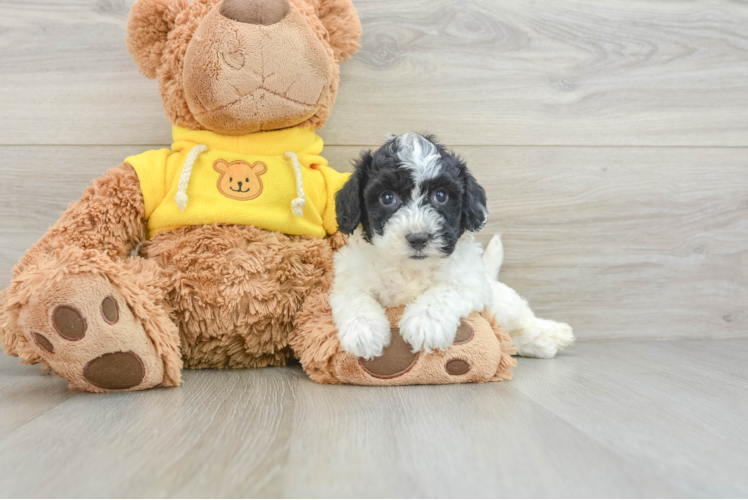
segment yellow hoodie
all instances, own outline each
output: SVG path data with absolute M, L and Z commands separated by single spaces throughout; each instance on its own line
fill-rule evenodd
M 174 126 L 172 149 L 153 150 L 124 160 L 137 171 L 144 199 L 149 238 L 161 231 L 171 230 L 188 225 L 223 223 L 255 226 L 292 235 L 310 235 L 321 237 L 337 232 L 334 196 L 347 180 L 350 174 L 339 173 L 328 166 L 327 160 L 321 156 L 323 141 L 312 128 L 295 128 L 237 136 L 223 136 L 209 131 L 194 131 Z

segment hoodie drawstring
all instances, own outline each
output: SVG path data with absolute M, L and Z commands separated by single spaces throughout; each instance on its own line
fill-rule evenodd
M 292 152 L 287 152 L 285 155 L 292 163 L 296 179 L 296 184 L 297 198 L 293 200 L 291 205 L 293 214 L 299 217 L 304 217 L 303 208 L 306 202 L 301 169 L 301 165 L 296 154 Z
M 208 145 L 198 145 L 191 150 L 186 159 L 181 173 L 178 185 L 178 190 L 174 198 L 179 208 L 183 212 L 187 209 L 188 197 L 186 193 L 194 164 L 200 155 L 209 150 Z

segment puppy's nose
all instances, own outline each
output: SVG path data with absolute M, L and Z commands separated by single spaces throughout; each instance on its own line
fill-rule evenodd
M 426 233 L 415 233 L 406 235 L 406 239 L 411 247 L 417 250 L 422 250 L 426 245 L 430 239 L 430 236 Z
M 249 24 L 269 26 L 277 23 L 287 16 L 290 10 L 290 4 L 289 0 L 223 0 L 220 11 L 223 16 L 236 21 Z

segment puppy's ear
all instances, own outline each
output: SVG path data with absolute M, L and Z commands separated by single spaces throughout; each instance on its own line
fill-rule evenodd
M 354 172 L 348 181 L 336 195 L 336 211 L 339 230 L 345 234 L 351 235 L 360 224 L 365 211 L 363 199 L 363 190 L 367 180 L 373 157 L 371 151 L 365 151 L 356 163 L 354 167 Z
M 478 232 L 486 225 L 488 213 L 487 208 L 487 201 L 485 191 L 478 183 L 472 174 L 465 168 L 464 172 L 465 184 L 465 191 L 463 199 L 462 216 L 462 225 L 464 230 L 472 232 Z
M 161 64 L 162 57 L 169 33 L 175 26 L 177 16 L 184 10 L 189 7 L 189 0 L 136 0 L 131 9 L 128 22 L 128 30 L 127 47 L 142 74 L 148 78 L 154 79 L 157 75 L 157 71 Z

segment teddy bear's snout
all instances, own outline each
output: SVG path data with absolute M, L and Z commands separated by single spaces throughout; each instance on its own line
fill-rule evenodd
M 269 26 L 277 23 L 286 17 L 290 10 L 290 4 L 289 0 L 223 0 L 220 11 L 223 16 L 238 22 L 249 24 Z
M 325 43 L 301 10 L 291 5 L 288 0 L 223 0 L 203 18 L 189 43 L 184 57 L 183 70 L 184 94 L 191 113 L 201 126 L 212 131 L 230 135 L 242 135 L 264 130 L 273 130 L 300 124 L 314 116 L 320 110 L 323 99 L 328 99 L 333 89 L 330 85 L 336 74 L 336 63 L 327 49 Z

